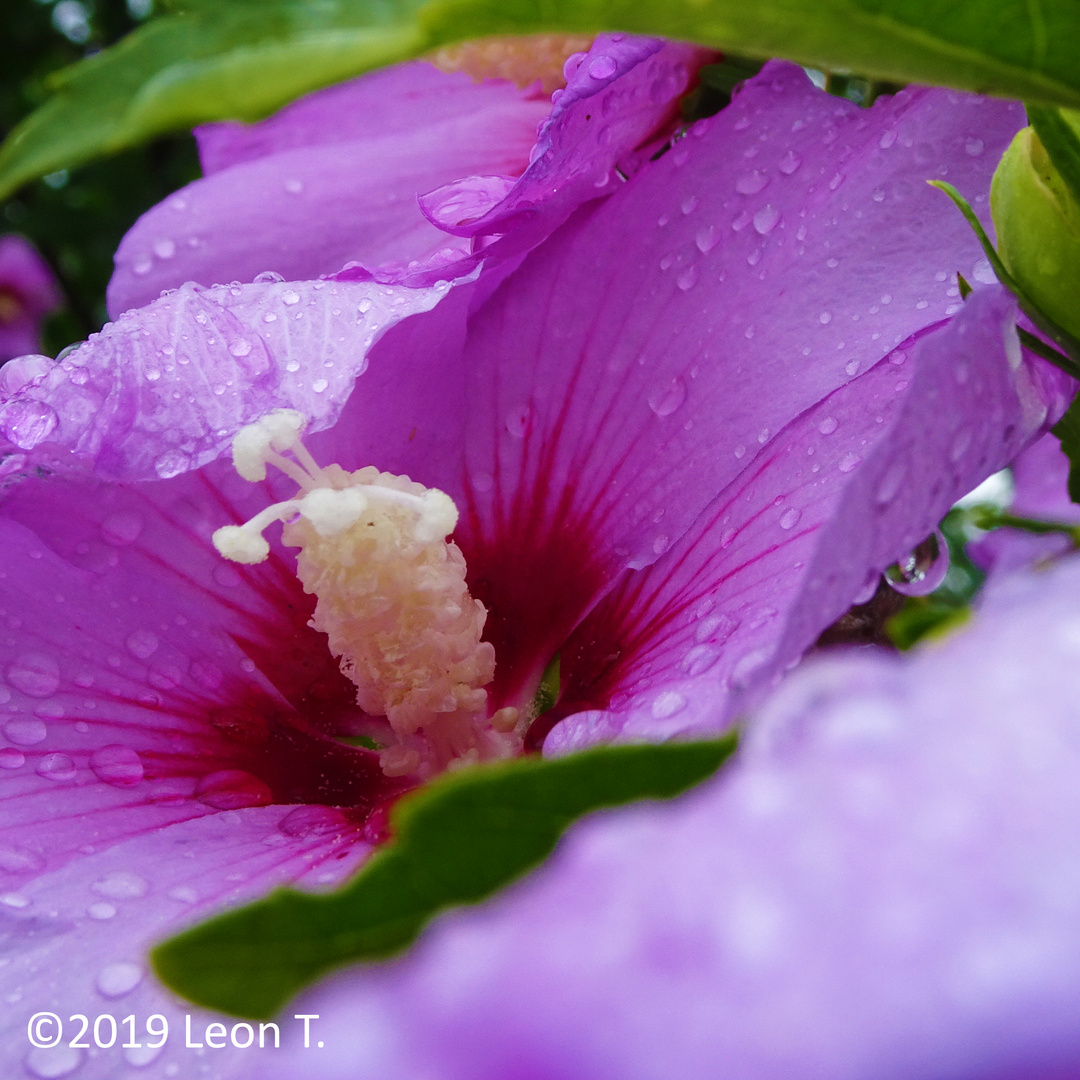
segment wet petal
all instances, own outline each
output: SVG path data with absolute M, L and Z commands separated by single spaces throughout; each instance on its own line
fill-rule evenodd
M 780 432 L 750 468 L 728 487 L 665 556 L 645 572 L 629 573 L 578 629 L 563 654 L 565 696 L 559 714 L 596 702 L 591 710 L 562 720 L 544 747 L 555 754 L 602 739 L 636 739 L 715 733 L 793 663 L 883 570 L 926 538 L 957 499 L 1003 465 L 1055 415 L 1066 401 L 1064 380 L 1040 362 L 1014 363 L 1016 306 L 1000 286 L 978 290 L 955 318 L 899 348 L 886 360 L 813 406 Z
M 1080 563 L 1066 568 L 1026 578 L 992 601 L 971 630 L 907 660 L 863 653 L 806 667 L 754 722 L 740 756 L 716 781 L 670 807 L 645 807 L 604 815 L 577 827 L 549 865 L 492 904 L 443 919 L 410 956 L 391 966 L 353 970 L 296 1003 L 294 1011 L 318 1013 L 328 1049 L 319 1069 L 324 1078 L 436 1076 L 443 1080 L 482 1080 L 520 1073 L 577 1078 L 711 1076 L 848 1078 L 1069 1076 L 1080 1059 L 1080 847 L 1074 822 L 1080 813 L 1077 642 Z M 294 1076 L 304 1060 L 293 1050 L 261 1075 Z
M 624 567 L 643 568 L 664 553 L 714 497 L 770 450 L 771 440 L 797 416 L 878 362 L 906 339 L 959 310 L 951 267 L 970 273 L 982 257 L 966 223 L 924 180 L 944 172 L 983 203 L 995 159 L 1023 119 L 1017 105 L 931 90 L 912 89 L 865 110 L 815 90 L 800 68 L 774 62 L 747 84 L 728 109 L 694 129 L 605 202 L 578 215 L 530 257 L 471 321 L 465 352 L 472 422 L 465 435 L 470 505 L 460 539 L 484 600 L 493 610 L 491 630 L 499 652 L 523 678 L 542 669 L 574 624 Z M 983 136 L 979 156 L 966 149 L 972 130 Z
M 475 172 L 518 175 L 526 167 L 538 124 L 551 107 L 507 83 L 474 84 L 467 76 L 442 74 L 424 64 L 410 64 L 319 92 L 252 128 L 223 124 L 205 131 L 200 140 L 209 175 L 179 191 L 145 214 L 125 237 L 116 254 L 116 272 L 109 286 L 109 309 L 113 314 L 154 301 L 162 290 L 191 280 L 207 286 L 219 282 L 250 281 L 266 270 L 292 280 L 312 279 L 336 271 L 352 259 L 371 266 L 420 260 L 442 262 L 468 254 L 467 246 L 429 223 L 418 210 L 415 195 Z
M 122 316 L 49 371 L 30 373 L 21 388 L 5 383 L 0 422 L 4 435 L 25 450 L 48 440 L 66 447 L 106 476 L 126 479 L 167 478 L 215 459 L 241 427 L 277 407 L 299 408 L 317 428 L 333 422 L 366 362 L 368 349 L 387 329 L 408 315 L 428 311 L 448 292 L 448 283 L 417 290 L 364 283 L 267 281 L 248 285 L 203 289 L 189 284 L 142 310 Z

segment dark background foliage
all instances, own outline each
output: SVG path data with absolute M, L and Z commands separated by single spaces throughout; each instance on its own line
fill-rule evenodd
M 70 172 L 62 171 L 28 185 L 1 207 L 0 232 L 18 232 L 31 240 L 55 271 L 67 300 L 63 309 L 51 318 L 44 329 L 44 351 L 52 355 L 70 343 L 81 340 L 105 322 L 104 291 L 112 271 L 112 255 L 124 233 L 141 213 L 199 174 L 193 138 L 187 135 L 158 141 Z M 0 130 L 4 135 L 47 96 L 50 74 L 117 40 L 151 13 L 148 0 L 7 0 L 0 35 Z

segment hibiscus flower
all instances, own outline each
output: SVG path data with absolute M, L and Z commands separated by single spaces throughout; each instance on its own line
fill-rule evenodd
M 327 280 L 183 287 L 121 318 L 57 365 L 28 359 L 7 370 L 0 424 L 7 439 L 2 589 L 5 805 L 0 866 L 9 879 L 2 901 L 19 957 L 4 973 L 18 1002 L 3 1049 L 16 1069 L 28 1013 L 96 1013 L 179 1015 L 144 970 L 145 947 L 170 929 L 285 880 L 318 888 L 348 876 L 380 838 L 380 809 L 414 781 L 347 739 L 376 730 L 311 617 L 314 602 L 297 581 L 295 553 L 269 531 L 270 558 L 250 567 L 222 559 L 210 537 L 296 495 L 296 481 L 277 473 L 254 485 L 238 476 L 226 451 L 245 427 L 277 409 L 298 410 L 318 432 L 304 439 L 316 466 L 375 467 L 449 493 L 461 512 L 455 535 L 472 597 L 483 604 L 495 668 L 481 720 L 517 708 L 516 745 L 561 752 L 590 741 L 714 734 L 729 724 L 742 700 L 765 689 L 884 568 L 929 533 L 949 504 L 1009 459 L 1064 408 L 1068 380 L 1019 349 L 1012 300 L 994 285 L 960 303 L 952 274 L 979 276 L 979 252 L 964 223 L 923 179 L 944 174 L 982 207 L 995 160 L 1023 120 L 1017 105 L 916 88 L 864 110 L 816 91 L 798 67 L 771 64 L 717 117 L 701 122 L 622 183 L 605 163 L 606 199 L 580 158 L 609 153 L 543 128 L 552 144 L 515 183 L 458 185 L 496 193 L 497 228 L 449 257 L 418 255 L 413 268 L 356 267 Z M 156 1058 L 189 1070 L 186 1048 L 137 1048 L 32 1050 L 26 1067 L 100 1077 Z M 581 61 L 620 107 L 619 85 L 664 52 L 626 39 Z M 564 691 L 555 712 L 532 722 L 528 709 L 542 670 L 561 655 Z M 225 1050 L 206 1063 L 224 1076 L 238 1064 Z M 536 180 L 530 211 L 513 200 Z

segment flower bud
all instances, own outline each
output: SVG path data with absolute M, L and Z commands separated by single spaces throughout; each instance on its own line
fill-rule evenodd
M 1080 207 L 1031 126 L 1020 131 L 1005 153 L 993 177 L 990 200 L 992 216 L 997 235 L 998 251 L 1007 270 L 1030 300 L 1056 324 L 1077 338 L 1080 334 Z

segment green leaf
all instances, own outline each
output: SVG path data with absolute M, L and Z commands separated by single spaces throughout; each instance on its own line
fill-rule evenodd
M 1053 434 L 1059 438 L 1062 450 L 1070 462 L 1068 482 L 1068 492 L 1071 500 L 1075 503 L 1080 503 L 1080 398 L 1076 398 L 1062 418 L 1052 429 Z
M 161 133 L 216 119 L 256 119 L 303 93 L 378 66 L 416 56 L 441 45 L 483 35 L 620 30 L 692 40 L 751 58 L 785 57 L 821 68 L 850 70 L 872 79 L 935 83 L 1055 105 L 1080 107 L 1080 3 L 1070 0 L 788 0 L 473 0 L 186 0 L 135 31 L 116 46 L 75 65 L 56 83 L 56 96 L 22 123 L 0 152 L 0 199 L 28 180 L 137 143 Z
M 671 798 L 712 774 L 732 753 L 737 742 L 733 733 L 717 741 L 600 748 L 552 760 L 534 757 L 447 774 L 399 802 L 391 814 L 392 842 L 374 855 L 357 877 L 334 893 L 318 895 L 280 888 L 262 900 L 190 929 L 158 946 L 150 956 L 160 979 L 192 1002 L 241 1016 L 262 1019 L 272 1016 L 294 994 L 328 970 L 345 963 L 384 957 L 406 947 L 433 916 L 448 906 L 480 901 L 547 858 L 566 828 L 582 814 L 644 798 Z

